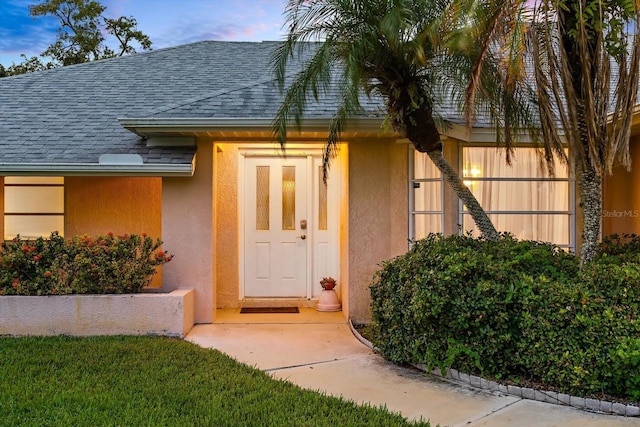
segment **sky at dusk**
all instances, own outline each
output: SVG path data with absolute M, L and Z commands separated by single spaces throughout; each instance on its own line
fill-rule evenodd
M 249 41 L 282 40 L 284 33 L 282 26 L 284 22 L 283 12 L 286 0 L 99 0 L 106 8 L 104 15 L 111 18 L 130 15 L 138 21 L 138 29 L 149 36 L 155 49 L 185 44 L 201 40 Z M 0 64 L 7 66 L 21 62 L 20 54 L 24 53 L 28 57 L 37 56 L 56 40 L 57 19 L 50 17 L 29 17 L 29 5 L 41 3 L 37 0 L 0 0 Z

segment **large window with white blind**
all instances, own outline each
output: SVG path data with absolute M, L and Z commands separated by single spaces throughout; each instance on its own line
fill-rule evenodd
M 493 147 L 466 146 L 460 148 L 458 160 L 460 173 L 465 183 L 472 191 L 498 231 L 512 233 L 517 239 L 523 239 L 550 242 L 571 250 L 575 250 L 575 189 L 574 182 L 569 175 L 567 165 L 557 162 L 554 168 L 554 175 L 550 176 L 534 147 L 516 147 L 511 167 L 507 165 L 504 150 Z M 457 224 L 460 232 L 472 232 L 475 236 L 479 235 L 472 217 L 461 202 L 455 211 L 444 208 L 445 181 L 439 171 L 427 156 L 409 148 L 409 240 L 418 240 L 433 232 L 440 233 L 444 232 L 445 219 L 450 224 Z
M 461 147 L 461 169 L 462 177 L 490 218 L 498 231 L 506 231 L 512 233 L 516 238 L 550 242 L 566 248 L 575 249 L 574 223 L 575 219 L 574 185 L 568 173 L 568 167 L 557 161 L 554 168 L 554 175 L 550 176 L 535 148 L 522 147 L 516 148 L 511 166 L 507 165 L 504 150 L 493 147 Z M 478 234 L 473 220 L 465 207 L 461 205 L 460 214 L 460 222 L 464 231 L 472 231 Z
M 443 187 L 444 183 L 442 175 L 427 155 L 410 148 L 409 153 L 409 240 L 417 240 L 423 238 L 430 233 L 442 233 L 444 229 L 443 200 Z
M 26 239 L 34 239 L 41 236 L 45 237 L 55 230 L 64 235 L 64 177 L 4 177 L 4 239 L 9 240 L 18 235 Z

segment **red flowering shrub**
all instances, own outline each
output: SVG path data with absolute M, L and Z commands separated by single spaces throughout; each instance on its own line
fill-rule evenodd
M 156 267 L 170 261 L 173 256 L 159 249 L 162 243 L 159 239 L 154 242 L 150 237 L 133 235 L 115 236 L 111 233 L 93 238 L 89 236 L 76 236 L 67 241 L 55 231 L 48 239 L 39 238 L 34 241 L 25 241 L 18 237 L 2 244 L 0 252 L 0 295 L 30 295 L 132 293 L 141 292 L 144 286 L 148 285 L 156 271 Z

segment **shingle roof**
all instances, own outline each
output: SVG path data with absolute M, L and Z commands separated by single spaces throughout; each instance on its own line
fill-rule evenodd
M 281 100 L 269 59 L 278 42 L 225 42 L 203 41 L 187 45 L 0 79 L 0 165 L 11 163 L 40 164 L 96 164 L 100 155 L 105 153 L 122 154 L 134 153 L 142 156 L 144 163 L 169 164 L 190 164 L 194 153 L 193 147 L 147 147 L 145 140 L 123 128 L 116 118 L 223 118 L 272 119 Z M 330 118 L 335 110 L 335 103 L 328 98 L 309 108 L 308 117 Z M 373 111 L 378 108 L 374 100 L 367 106 Z
M 237 119 L 270 122 L 282 100 L 269 60 L 278 42 L 227 42 L 203 41 L 186 45 L 0 79 L 0 173 L 7 173 L 9 164 L 44 165 L 98 165 L 100 154 L 140 154 L 145 165 L 191 165 L 195 147 L 147 146 L 146 141 L 123 127 L 119 119 L 153 119 L 161 123 L 163 119 Z M 330 93 L 319 101 L 310 104 L 304 116 L 311 119 L 330 119 L 337 108 L 334 93 Z M 367 117 L 382 117 L 380 100 L 361 97 Z M 451 123 L 463 123 L 453 104 L 441 106 L 440 115 Z M 491 124 L 486 117 L 479 115 L 473 127 L 485 127 Z

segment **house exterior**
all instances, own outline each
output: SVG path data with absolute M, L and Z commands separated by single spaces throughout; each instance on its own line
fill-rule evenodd
M 335 103 L 330 95 L 310 105 L 300 130 L 292 129 L 285 157 L 272 139 L 271 122 L 282 99 L 268 61 L 276 43 L 205 42 L 0 79 L 0 198 L 3 208 L 0 229 L 4 238 L 45 236 L 55 229 L 65 235 L 142 233 L 161 238 L 174 257 L 151 285 L 164 291 L 190 288 L 195 290 L 195 323 L 213 323 L 217 309 L 250 306 L 315 306 L 322 276 L 336 277 L 344 316 L 360 323 L 369 320 L 369 284 L 381 262 L 407 251 L 409 240 L 432 232 L 456 233 L 474 228 L 469 216 L 432 165 L 397 134 L 380 129 L 384 118 L 380 104 L 374 99 L 365 103 L 366 114 L 354 120 L 343 135 L 326 186 L 322 180 L 321 155 Z M 575 229 L 581 218 L 573 179 L 561 166 L 552 178 L 540 170 L 533 148 L 524 145 L 516 151 L 516 167 L 506 167 L 495 145 L 495 133 L 481 122 L 470 131 L 452 114 L 444 114 L 451 121 L 445 137 L 445 156 L 460 172 L 501 230 L 513 232 L 517 237 L 549 240 L 571 249 L 579 244 Z M 620 172 L 606 182 L 604 233 L 640 232 L 640 197 L 633 183 L 639 182 L 638 169 Z M 640 114 L 636 116 L 632 145 L 632 159 L 640 161 Z

